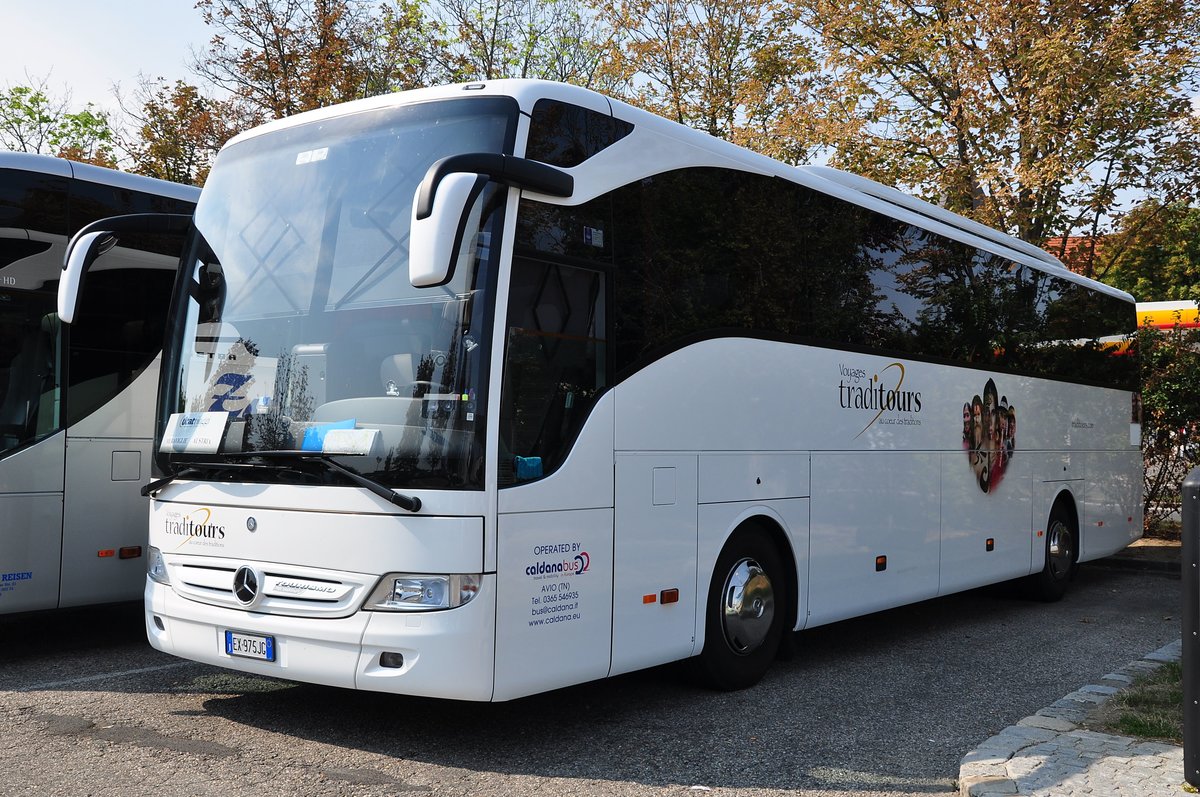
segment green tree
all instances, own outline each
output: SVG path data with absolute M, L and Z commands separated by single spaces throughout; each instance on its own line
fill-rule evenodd
M 1183 203 L 1167 205 L 1151 201 L 1140 205 L 1122 219 L 1116 235 L 1104 242 L 1100 255 L 1111 262 L 1111 267 L 1106 268 L 1106 281 L 1145 301 L 1186 300 L 1200 300 L 1200 208 Z
M 1179 490 L 1184 478 L 1191 468 L 1200 463 L 1200 331 L 1177 326 L 1166 331 L 1147 327 L 1139 330 L 1138 337 L 1142 374 L 1142 445 L 1144 465 L 1145 528 L 1152 533 L 1169 514 L 1178 509 L 1180 501 Z
M 1072 232 L 1096 237 L 1110 230 L 1122 196 L 1132 190 L 1170 204 L 1198 190 L 1200 123 L 1190 104 L 1200 66 L 1200 6 L 1188 0 L 922 0 L 874 0 L 849 5 L 835 0 L 795 0 L 795 19 L 813 34 L 831 80 L 823 112 L 835 120 L 822 128 L 836 164 L 918 193 L 945 206 L 1036 243 Z
M 113 133 L 106 115 L 89 103 L 80 111 L 68 112 L 69 99 L 55 99 L 47 92 L 44 80 L 31 85 L 10 86 L 0 91 L 0 147 L 14 151 L 51 155 L 108 167 L 116 166 L 113 146 Z

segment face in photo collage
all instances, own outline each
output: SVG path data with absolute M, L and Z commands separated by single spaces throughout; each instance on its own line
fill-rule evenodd
M 977 394 L 963 408 L 963 446 L 980 489 L 985 492 L 994 491 L 1002 481 L 1007 465 L 1014 453 L 1016 432 L 1016 405 L 1010 404 L 1006 396 L 999 396 L 993 379 L 988 379 L 981 396 Z

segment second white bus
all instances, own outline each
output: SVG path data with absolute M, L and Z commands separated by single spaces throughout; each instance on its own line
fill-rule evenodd
M 0 152 L 0 614 L 132 600 L 141 594 L 146 559 L 145 500 L 139 493 L 150 469 L 159 352 L 182 239 L 179 235 L 130 238 L 98 260 L 80 298 L 77 324 L 61 326 L 56 311 L 57 290 L 69 236 L 97 219 L 132 213 L 191 214 L 200 189 L 37 154 Z
M 1006 579 L 1029 577 L 1046 598 L 1061 595 L 1078 563 L 1114 553 L 1142 533 L 1135 357 L 1103 340 L 1135 329 L 1131 297 L 1074 275 L 1036 248 L 871 182 L 830 169 L 789 167 L 585 90 L 547 82 L 499 81 L 410 92 L 333 107 L 267 125 L 230 141 L 214 164 L 180 271 L 164 364 L 150 521 L 152 560 L 145 595 L 147 635 L 157 649 L 232 669 L 351 688 L 472 700 L 504 700 L 690 657 L 719 688 L 747 687 L 764 674 L 786 633 Z

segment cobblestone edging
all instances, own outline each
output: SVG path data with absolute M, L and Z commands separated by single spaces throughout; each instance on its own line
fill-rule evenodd
M 1136 797 L 1156 797 L 1183 793 L 1183 748 L 1094 732 L 1078 727 L 1092 710 L 1126 688 L 1137 678 L 1181 657 L 1182 643 L 1177 640 L 1101 679 L 1101 684 L 1085 686 L 981 743 L 961 759 L 958 782 L 960 797 L 995 797 L 1019 795 L 1042 797 L 1073 797 L 1077 795 L 1132 795 Z

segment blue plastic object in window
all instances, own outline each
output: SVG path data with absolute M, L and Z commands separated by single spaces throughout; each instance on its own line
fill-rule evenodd
M 542 457 L 530 457 L 514 456 L 515 461 L 516 475 L 518 480 L 529 480 L 543 477 Z
M 311 426 L 305 429 L 301 446 L 301 450 L 308 451 L 322 451 L 325 437 L 329 431 L 337 429 L 354 429 L 357 423 L 354 418 L 345 420 Z

